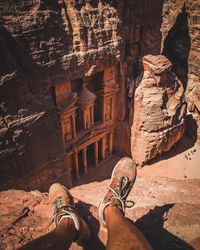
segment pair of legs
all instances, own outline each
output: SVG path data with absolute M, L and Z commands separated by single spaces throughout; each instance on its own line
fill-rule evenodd
M 135 249 L 140 250 L 147 249 L 151 249 L 146 241 L 144 237 L 135 227 L 131 222 L 126 219 L 118 207 L 113 207 L 109 206 L 105 209 L 104 216 L 105 214 L 105 219 L 107 226 L 108 231 L 107 250 L 131 250 Z M 23 250 L 43 250 L 45 249 L 50 250 L 54 250 L 56 249 L 61 250 L 65 250 L 69 248 L 72 243 L 75 239 L 76 235 L 76 231 L 73 220 L 68 218 L 62 220 L 54 230 L 47 234 L 29 243 L 20 249 Z
M 129 220 L 126 219 L 124 215 L 124 209 L 127 203 L 126 199 L 132 187 L 136 177 L 136 169 L 134 164 L 130 158 L 124 158 L 116 165 L 111 178 L 111 184 L 108 192 L 99 206 L 99 217 L 102 224 L 106 227 L 108 232 L 107 249 L 110 250 L 131 250 L 135 249 L 140 250 L 145 250 L 152 249 L 144 237 Z M 73 241 L 83 242 L 85 238 L 88 242 L 90 235 L 89 229 L 86 224 L 74 210 L 73 212 L 74 206 L 73 201 L 71 201 L 72 197 L 69 197 L 63 199 L 66 206 L 64 210 L 62 204 L 60 203 L 60 199 L 56 200 L 57 206 L 55 211 L 54 211 L 56 219 L 56 228 L 49 233 L 29 243 L 20 249 L 22 250 L 43 249 L 51 250 L 56 249 L 61 250 L 65 250 L 69 248 Z M 60 198 L 58 194 L 55 192 L 57 194 L 52 197 Z M 55 206 L 55 198 L 52 199 Z

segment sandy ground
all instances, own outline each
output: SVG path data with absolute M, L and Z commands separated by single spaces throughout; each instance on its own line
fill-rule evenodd
M 170 151 L 165 153 L 159 157 L 159 156 L 150 163 L 142 168 L 138 169 L 138 176 L 140 177 L 147 176 L 152 177 L 150 176 L 161 177 L 166 177 L 179 180 L 188 179 L 200 179 L 200 146 L 192 142 L 191 139 L 186 136 L 184 136 Z M 93 167 L 89 169 L 88 173 L 86 175 L 82 176 L 80 180 L 75 180 L 73 184 L 76 186 L 96 181 L 100 182 L 107 179 L 110 179 L 111 174 L 114 167 L 121 157 L 115 154 L 114 156 L 107 160 L 96 168 Z
M 138 176 L 160 176 L 167 177 L 175 179 L 200 179 L 200 146 L 196 144 L 195 145 L 190 147 L 191 143 L 190 144 L 189 138 L 186 137 L 181 141 L 169 152 L 165 154 L 161 157 L 156 159 L 157 162 L 147 165 L 142 168 L 138 170 Z

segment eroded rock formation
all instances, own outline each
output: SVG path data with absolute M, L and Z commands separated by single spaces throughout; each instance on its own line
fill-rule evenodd
M 123 155 L 130 155 L 131 147 L 131 129 L 134 113 L 132 108 L 134 100 L 128 93 L 127 89 L 130 82 L 140 74 L 139 59 L 148 54 L 158 55 L 163 52 L 172 62 L 174 72 L 185 80 L 186 97 L 191 112 L 195 113 L 195 123 L 199 121 L 199 35 L 199 0 L 165 0 L 159 1 L 155 0 L 147 1 L 143 0 L 123 1 L 104 0 L 86 1 L 72 1 L 30 0 L 12 1 L 2 0 L 0 4 L 0 135 L 1 139 L 0 152 L 0 167 L 1 188 L 16 187 L 30 189 L 38 187 L 43 188 L 55 180 L 62 179 L 66 185 L 71 186 L 73 181 L 69 178 L 74 170 L 69 167 L 76 161 L 73 156 L 69 161 L 66 151 L 66 147 L 73 147 L 73 142 L 65 143 L 65 138 L 70 138 L 70 123 L 76 113 L 61 124 L 62 116 L 61 107 L 71 108 L 71 97 L 79 98 L 74 92 L 79 93 L 80 87 L 88 72 L 92 68 L 90 90 L 95 93 L 99 87 L 112 88 L 116 91 L 115 116 L 113 120 L 113 139 L 104 139 L 105 149 Z M 171 131 L 173 136 L 158 133 L 157 137 L 174 138 L 168 141 L 164 150 L 169 149 L 183 133 L 183 123 L 176 126 L 181 131 Z M 147 157 L 149 159 L 162 151 L 160 145 L 158 150 Z M 88 129 L 88 135 L 92 138 L 94 130 Z M 94 109 L 99 105 L 97 98 L 94 104 Z M 100 129 L 102 133 L 105 128 L 108 132 L 109 126 Z M 109 110 L 109 104 L 104 110 Z M 80 155 L 79 162 L 83 161 Z M 113 148 L 110 147 L 112 140 Z M 74 99 L 74 110 L 76 109 Z M 67 135 L 63 134 L 64 129 Z
M 135 92 L 134 99 L 134 113 L 133 124 L 131 130 L 131 151 L 133 159 L 139 164 L 141 165 L 152 159 L 157 155 L 169 150 L 183 135 L 185 126 L 184 123 L 186 112 L 186 103 L 184 99 L 184 90 L 181 82 L 171 70 L 172 69 L 172 65 L 166 57 L 162 56 L 155 56 L 149 55 L 143 57 L 142 61 L 143 65 L 143 71 L 142 76 L 139 76 L 140 80 L 139 85 Z
M 68 85 L 69 80 L 78 80 L 79 84 L 91 66 L 95 65 L 93 74 L 102 70 L 118 62 L 122 47 L 120 23 L 117 10 L 111 4 L 91 3 L 87 2 L 77 3 L 77 1 L 20 1 L 15 2 L 1 1 L 0 6 L 0 57 L 0 129 L 1 142 L 0 149 L 1 169 L 1 189 L 14 185 L 20 188 L 31 189 L 38 187 L 45 189 L 45 185 L 57 179 L 62 179 L 70 187 L 71 183 L 65 150 L 60 120 L 60 104 L 67 102 L 68 92 L 72 91 Z M 115 74 L 107 76 L 105 75 L 105 80 L 110 84 L 115 81 Z
M 198 0 L 187 0 L 185 1 L 178 0 L 174 1 L 165 1 L 163 8 L 163 21 L 161 26 L 163 49 L 164 54 L 170 59 L 173 65 L 173 70 L 177 75 L 183 82 L 186 90 L 186 98 L 190 112 L 192 112 L 195 121 L 193 124 L 189 123 L 188 129 L 192 135 L 199 143 L 200 133 L 199 127 L 200 123 L 200 109 L 199 105 L 200 101 L 199 91 L 200 81 L 200 69 L 199 65 L 200 57 L 200 51 L 199 28 L 200 21 L 199 16 L 199 8 L 200 4 Z
M 74 138 L 75 134 L 71 137 L 71 119 L 76 116 L 66 116 L 62 124 L 63 114 L 59 107 L 71 108 L 70 97 L 75 95 L 71 92 L 79 92 L 79 87 L 88 72 L 92 67 L 92 91 L 104 86 L 110 88 L 116 87 L 118 91 L 116 110 L 114 119 L 116 128 L 113 143 L 114 151 L 126 155 L 130 153 L 130 127 L 126 119 L 128 115 L 126 88 L 126 76 L 132 74 L 132 62 L 136 65 L 140 54 L 151 53 L 159 53 L 160 49 L 161 34 L 159 30 L 162 18 L 162 3 L 154 0 L 150 4 L 136 1 L 128 3 L 113 1 L 21 1 L 9 2 L 5 0 L 0 2 L 1 24 L 0 30 L 1 44 L 0 52 L 1 76 L 1 134 L 2 142 L 0 150 L 1 160 L 1 188 L 16 186 L 21 188 L 32 189 L 37 187 L 44 188 L 56 179 L 62 179 L 66 185 L 71 186 L 70 173 L 75 171 L 69 167 L 79 160 L 79 165 L 86 166 L 86 161 L 80 165 L 82 159 L 76 159 L 77 154 L 70 159 L 66 153 L 66 147 L 70 147 L 72 143 L 66 138 Z M 110 144 L 105 137 L 101 144 L 106 144 L 99 158 L 106 156 L 106 150 L 112 152 L 111 142 L 113 138 L 109 138 Z M 90 128 L 87 132 L 92 139 L 93 133 Z M 142 12 L 148 22 L 141 20 Z M 152 3 L 154 12 L 158 14 L 152 16 Z M 105 112 L 109 112 L 109 105 L 105 108 Z M 110 106 L 114 105 L 114 101 L 110 100 Z M 104 75 L 98 79 L 96 74 Z M 95 107 L 100 105 L 96 100 Z M 76 169 L 76 177 L 80 170 Z M 101 128 L 102 133 L 105 128 Z M 110 125 L 105 129 L 108 130 Z

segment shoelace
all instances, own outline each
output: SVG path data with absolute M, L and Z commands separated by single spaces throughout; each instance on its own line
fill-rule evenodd
M 53 202 L 55 206 L 55 210 L 57 210 L 63 207 L 64 206 L 64 202 L 62 198 L 63 197 L 58 197 L 53 201 L 55 202 Z
M 122 176 L 119 183 L 119 186 L 114 189 L 110 188 L 109 189 L 111 192 L 112 190 L 112 199 L 117 199 L 120 203 L 122 211 L 124 212 L 126 207 L 129 208 L 133 207 L 134 206 L 134 202 L 130 200 L 126 200 L 126 198 L 130 190 L 130 185 L 129 178 L 126 176 Z
M 64 206 L 64 202 L 62 198 L 63 197 L 57 197 L 54 201 L 55 208 L 53 214 L 52 219 L 52 223 L 55 223 L 56 227 L 61 217 L 66 215 L 66 214 L 70 216 L 68 217 L 72 217 L 69 214 L 74 212 L 75 208 L 69 205 L 68 206 Z

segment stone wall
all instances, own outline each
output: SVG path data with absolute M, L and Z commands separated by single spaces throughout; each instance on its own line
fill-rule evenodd
M 38 79 L 29 80 L 22 72 L 16 70 L 16 73 L 7 74 L 1 78 L 0 95 L 1 104 L 0 108 L 1 112 L 0 127 L 0 142 L 1 140 L 0 159 L 1 187 L 4 188 L 15 185 L 19 188 L 23 188 L 30 189 L 39 186 L 44 190 L 48 181 L 51 182 L 65 174 L 66 176 L 65 163 L 64 151 L 61 139 L 59 124 L 51 96 L 43 86 L 36 92 L 29 86 Z M 39 79 L 38 84 L 43 84 Z M 69 184 L 70 180 L 66 179 Z M 60 169 L 62 169 L 62 173 L 60 173 Z
M 109 5 L 94 4 L 94 6 L 84 2 L 80 6 L 74 1 L 53 1 L 48 0 L 44 1 L 35 1 L 17 1 L 12 5 L 7 1 L 2 1 L 0 6 L 3 17 L 3 24 L 16 40 L 30 58 L 33 65 L 37 66 L 52 79 L 59 78 L 59 72 L 61 78 L 68 79 L 74 79 L 75 73 L 77 78 L 82 77 L 94 63 L 97 69 L 102 66 L 102 62 L 109 64 L 119 58 L 122 41 L 120 23 L 117 10 L 113 7 Z
M 198 122 L 199 78 L 199 5 L 199 1 L 185 0 L 165 0 L 160 1 L 154 0 L 131 1 L 127 0 L 122 1 L 106 0 L 85 1 L 67 0 L 63 1 L 39 0 L 18 0 L 14 1 L 2 0 L 0 5 L 0 129 L 1 143 L 0 147 L 1 183 L 1 188 L 16 186 L 30 188 L 45 187 L 47 177 L 49 182 L 63 177 L 66 184 L 71 185 L 67 172 L 66 159 L 61 136 L 59 121 L 55 105 L 54 95 L 52 90 L 56 84 L 63 84 L 75 79 L 83 78 L 90 68 L 93 67 L 93 74 L 104 70 L 106 81 L 116 81 L 119 87 L 116 117 L 117 121 L 114 142 L 115 152 L 125 155 L 130 154 L 130 130 L 133 120 L 134 110 L 132 109 L 134 101 L 133 97 L 135 88 L 132 89 L 132 95 L 128 96 L 130 84 L 127 77 L 132 81 L 141 71 L 138 61 L 143 56 L 148 54 L 157 55 L 161 53 L 166 38 L 176 22 L 177 17 L 182 11 L 185 2 L 185 10 L 188 14 L 189 35 L 191 39 L 191 50 L 189 56 L 188 71 L 187 98 L 191 111 L 196 113 L 195 118 Z M 115 76 L 108 70 L 113 67 L 116 69 Z
M 189 0 L 181 1 L 178 0 L 174 1 L 165 1 L 163 15 L 163 22 L 161 28 L 163 45 L 165 39 L 167 36 L 169 31 L 172 29 L 176 22 L 178 15 L 184 12 L 187 13 L 187 17 L 188 33 L 183 35 L 187 40 L 189 36 L 189 45 L 190 47 L 185 62 L 185 72 L 182 72 L 182 74 L 186 74 L 186 82 L 185 86 L 186 92 L 186 97 L 188 104 L 188 109 L 192 114 L 196 122 L 195 127 L 190 124 L 187 130 L 194 130 L 193 135 L 199 142 L 200 134 L 199 128 L 200 120 L 200 109 L 199 105 L 200 99 L 200 69 L 199 65 L 200 59 L 200 45 L 199 41 L 200 33 L 200 11 L 199 13 L 200 4 L 198 0 Z M 179 53 L 180 57 L 184 57 L 186 44 L 183 39 L 182 42 L 177 46 L 176 52 Z M 178 67 L 174 67 L 175 72 L 181 72 L 182 64 L 178 65 Z
M 163 1 L 157 1 L 153 0 L 149 1 L 139 1 L 135 0 L 131 1 L 117 1 L 117 7 L 122 24 L 123 30 L 123 39 L 124 51 L 121 60 L 119 81 L 121 90 L 119 93 L 119 97 L 118 101 L 119 105 L 118 120 L 115 139 L 114 142 L 116 152 L 122 155 L 131 155 L 130 141 L 131 133 L 131 127 L 133 120 L 133 112 L 132 105 L 134 101 L 133 95 L 128 96 L 129 88 L 129 83 L 128 78 L 132 80 L 137 77 L 141 70 L 138 63 L 142 56 L 150 53 L 155 55 L 160 54 L 162 37 L 160 29 L 162 21 L 162 15 Z
M 0 108 L 0 133 L 1 139 L 0 152 L 1 188 L 14 187 L 29 189 L 40 188 L 44 190 L 46 184 L 61 178 L 66 185 L 71 186 L 71 181 L 67 172 L 66 157 L 62 141 L 59 121 L 52 89 L 54 85 L 67 82 L 72 79 L 83 78 L 88 70 L 94 65 L 94 73 L 119 62 L 122 48 L 121 23 L 119 19 L 117 10 L 110 4 L 102 4 L 95 1 L 92 6 L 84 1 L 80 4 L 75 1 L 52 1 L 48 0 L 42 1 L 30 0 L 16 1 L 12 2 L 5 0 L 0 2 Z

